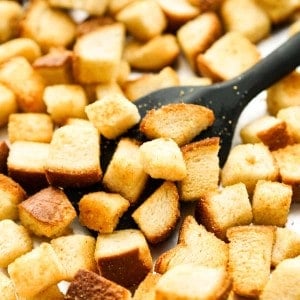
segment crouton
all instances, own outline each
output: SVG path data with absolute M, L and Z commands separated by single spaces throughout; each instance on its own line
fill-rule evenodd
M 271 265 L 271 259 L 272 249 L 275 239 L 275 227 L 269 226 L 248 225 L 244 226 L 239 226 L 228 228 L 227 235 L 229 242 L 229 255 L 228 270 L 233 280 L 233 291 L 239 295 L 249 297 L 258 297 L 268 281 L 270 275 Z
M 166 239 L 174 230 L 178 220 L 180 216 L 179 203 L 179 197 L 177 189 L 175 183 L 166 181 L 152 193 L 133 213 L 132 216 L 135 222 L 136 222 L 148 241 L 153 244 L 156 244 Z
M 27 296 L 26 300 L 54 300 L 52 299 L 59 300 L 64 300 L 64 294 L 56 284 L 47 288 L 34 296 L 29 298 Z M 24 300 L 23 299 L 19 297 L 20 300 Z
M 144 133 L 149 139 L 162 138 L 171 138 L 180 146 L 187 144 L 202 131 L 213 124 L 214 120 L 214 115 L 213 111 L 203 106 L 191 104 L 179 103 L 175 103 L 171 104 L 165 105 L 160 108 L 149 110 L 140 123 L 140 131 Z
M 119 142 L 111 160 L 109 164 L 103 177 L 103 181 L 102 182 L 105 188 L 111 192 L 118 193 L 126 199 L 132 204 L 136 202 L 144 189 L 147 181 L 149 177 L 143 168 L 140 155 L 139 144 L 137 141 L 130 139 L 122 138 Z
M 92 230 L 97 231 L 101 233 L 111 233 L 115 230 L 122 215 L 126 212 L 130 205 L 130 202 L 118 194 L 100 191 L 86 194 L 81 198 L 78 204 L 79 206 L 79 219 L 82 225 Z
M 121 95 L 125 97 L 121 87 L 117 82 L 112 81 L 112 82 L 105 83 L 101 83 L 97 84 L 95 88 L 96 98 L 97 99 L 99 100 L 106 96 L 110 96 L 113 94 L 117 94 Z
M 63 268 L 55 252 L 49 243 L 44 242 L 39 246 L 17 258 L 17 259 L 8 266 L 8 272 L 16 290 L 16 294 L 20 297 L 32 297 L 46 289 L 63 280 L 64 272 Z
M 11 220 L 8 219 L 0 221 L 0 228 L 1 232 L 0 241 L 0 267 L 5 268 L 11 263 L 18 257 L 32 250 L 33 246 L 33 242 L 26 228 L 20 225 Z
M 226 162 L 221 172 L 221 185 L 226 186 L 231 185 L 236 183 L 243 182 L 246 186 L 249 195 L 252 195 L 256 184 L 258 180 L 262 179 L 274 181 L 278 178 L 278 167 L 269 149 L 264 144 L 260 143 L 254 144 L 243 144 L 234 146 L 230 152 Z
M 149 273 L 148 273 L 144 280 L 140 283 L 134 293 L 133 300 L 154 300 L 155 298 L 155 287 L 157 283 L 161 276 L 161 274 L 152 272 L 151 272 Z
M 0 297 L 1 299 L 10 300 L 16 300 L 15 289 L 12 281 L 4 272 L 0 271 Z
M 53 123 L 49 115 L 44 113 L 13 113 L 15 114 L 10 114 L 9 118 L 8 127 L 8 138 L 11 144 L 17 141 L 29 141 L 47 143 L 51 142 L 53 131 Z
M 85 107 L 85 111 L 88 118 L 98 130 L 100 134 L 104 136 L 109 139 L 114 139 L 116 138 L 138 123 L 140 120 L 140 115 L 138 110 L 136 106 L 125 97 L 119 94 L 111 94 L 113 95 L 108 95 L 99 100 L 92 103 Z
M 4 85 L 0 83 L 0 105 L 1 109 L 0 114 L 0 127 L 6 126 L 8 122 L 9 116 L 11 114 L 17 112 L 18 108 L 18 103 L 17 105 L 16 97 L 12 90 L 8 88 Z
M 152 178 L 156 178 L 168 180 L 175 181 L 181 180 L 185 178 L 187 174 L 187 170 L 183 155 L 179 147 L 173 139 L 169 138 L 158 138 L 153 140 L 144 142 L 140 147 L 141 158 L 141 162 L 146 173 L 150 175 Z
M 39 191 L 18 205 L 20 220 L 22 224 L 37 236 L 55 237 L 64 234 L 76 216 L 76 212 L 74 208 L 64 192 L 57 188 L 49 187 Z
M 9 148 L 7 142 L 3 140 L 4 141 L 0 141 L 0 173 L 6 174 L 7 172 L 7 160 L 9 152 Z M 0 218 L 1 220 L 1 216 Z
M 80 126 L 76 125 L 64 125 L 55 131 L 49 147 L 49 154 L 45 162 L 44 167 L 47 179 L 51 185 L 66 187 L 81 187 L 91 185 L 100 181 L 102 174 L 100 163 L 100 154 L 99 135 L 96 128 L 91 125 Z
M 194 201 L 205 195 L 210 191 L 218 190 L 219 176 L 220 171 L 218 154 L 219 148 L 219 137 L 212 137 L 192 143 L 186 145 L 181 148 L 186 165 L 187 171 L 187 176 L 182 180 L 178 182 L 178 184 L 180 199 L 184 201 Z
M 256 185 L 254 191 L 252 200 L 253 222 L 254 224 L 267 225 L 272 225 L 282 227 L 286 225 L 292 199 L 292 187 L 283 183 L 261 180 L 259 180 Z
M 131 295 L 130 291 L 123 287 L 93 272 L 85 270 L 79 270 L 74 278 L 71 282 L 67 290 L 65 298 L 67 300 L 87 300 L 85 299 L 96 300 L 98 299 L 107 300 L 113 299 L 118 300 L 131 300 Z
M 196 63 L 197 69 L 202 76 L 206 76 L 211 78 L 216 81 L 227 80 L 239 75 L 258 62 L 260 58 L 260 54 L 256 46 L 247 38 L 242 34 L 238 32 L 227 32 L 221 37 L 209 48 L 203 54 L 199 54 L 196 59 Z
M 123 230 L 119 230 L 109 234 L 102 234 L 98 235 L 96 243 L 95 257 L 100 275 L 121 285 L 127 287 L 131 287 L 139 284 L 146 276 L 152 268 L 152 257 L 147 243 L 141 231 L 134 229 L 127 229 Z
M 246 187 L 243 183 L 237 183 L 237 184 L 225 187 L 219 191 L 210 192 L 199 200 L 195 209 L 195 217 L 197 221 L 205 226 L 210 231 L 215 233 L 215 235 L 221 239 L 226 240 L 226 233 L 228 228 L 240 225 L 249 225 L 252 221 L 252 210 Z

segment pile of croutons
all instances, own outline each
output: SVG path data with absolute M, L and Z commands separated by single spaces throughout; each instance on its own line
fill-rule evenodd
M 196 137 L 215 122 L 214 112 L 206 107 L 192 104 L 174 103 L 150 110 L 143 117 L 134 103 L 138 98 L 160 88 L 184 85 L 208 85 L 238 76 L 260 60 L 261 55 L 257 44 L 282 26 L 288 27 L 286 39 L 300 31 L 300 0 L 284 0 L 51 0 L 12 1 L 4 0 L 0 2 L 0 194 L 0 299 L 8 300 L 111 299 L 159 300 L 166 299 L 204 300 L 213 299 L 300 299 L 300 233 L 290 228 L 288 221 L 300 192 L 300 72 L 296 70 L 266 91 L 267 114 L 243 126 L 240 132 L 241 144 L 233 146 L 223 168 L 219 163 L 220 138 L 215 136 L 195 141 Z M 106 166 L 102 165 L 102 157 L 106 155 L 103 140 L 113 141 L 116 146 Z M 143 141 L 125 135 L 134 126 L 147 139 Z M 119 226 L 122 220 L 130 218 L 133 225 L 130 229 Z M 70 196 L 73 192 L 77 195 L 77 202 Z M 189 72 L 181 72 L 188 66 Z

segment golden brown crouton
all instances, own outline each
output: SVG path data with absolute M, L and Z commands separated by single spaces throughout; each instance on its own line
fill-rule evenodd
M 0 127 L 7 125 L 10 113 L 11 114 L 17 112 L 18 108 L 16 97 L 13 91 L 4 85 L 0 83 L 0 108 L 1 106 L 0 115 Z
M 49 287 L 32 297 L 26 297 L 26 300 L 55 300 L 64 300 L 64 294 L 61 290 L 57 284 L 55 284 Z M 20 298 L 18 299 L 22 300 L 24 299 Z
M 0 271 L 0 297 L 1 299 L 10 300 L 16 300 L 15 289 L 12 281 L 4 272 Z
M 150 272 L 145 278 L 138 286 L 134 293 L 133 300 L 154 300 L 155 298 L 155 287 L 158 281 L 161 276 L 161 274 L 152 272 Z

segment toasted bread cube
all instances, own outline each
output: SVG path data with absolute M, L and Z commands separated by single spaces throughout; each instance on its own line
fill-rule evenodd
M 36 235 L 39 236 L 53 237 L 61 235 L 66 232 L 69 226 L 76 216 L 76 212 L 74 208 L 64 192 L 57 188 L 49 187 L 44 189 L 43 189 L 31 196 L 27 199 L 19 204 L 19 215 L 21 223 L 32 232 Z
M 64 300 L 64 294 L 57 285 L 52 285 L 34 296 L 29 298 L 26 298 L 26 300 L 55 300 Z M 19 297 L 20 300 L 24 300 L 23 299 Z
M 126 96 L 129 100 L 134 101 L 143 96 L 155 90 L 179 85 L 179 79 L 178 75 L 174 69 L 170 67 L 164 67 L 159 73 L 149 74 L 145 74 L 138 78 L 137 79 L 129 80 L 124 84 L 123 89 Z
M 126 28 L 131 35 L 137 39 L 143 41 L 147 41 L 151 39 L 156 36 L 160 35 L 165 29 L 167 24 L 166 18 L 161 8 L 157 2 L 152 0 L 146 0 L 142 1 L 135 1 L 127 5 L 115 16 L 116 20 L 125 24 Z
M 102 234 L 98 235 L 96 243 L 95 257 L 100 274 L 106 278 L 126 287 L 131 287 L 140 283 L 146 276 L 152 268 L 152 257 L 146 240 L 141 231 L 134 229 L 127 229 L 123 230 L 119 230 L 109 234 Z
M 52 140 L 49 147 L 49 154 L 44 165 L 46 176 L 50 184 L 63 187 L 81 187 L 94 184 L 100 180 L 102 176 L 102 172 L 100 164 L 100 149 L 99 140 L 100 138 L 96 128 L 89 124 L 83 126 L 73 125 L 65 125 L 61 127 L 54 132 Z
M 0 83 L 0 105 L 1 109 L 0 114 L 0 127 L 7 125 L 10 113 L 11 114 L 17 112 L 18 108 L 18 103 L 17 105 L 16 97 L 12 90 L 8 88 L 4 85 Z
M 4 63 L 0 67 L 0 82 L 7 86 L 15 94 L 19 109 L 24 112 L 44 112 L 46 108 L 42 98 L 45 85 L 43 80 L 41 76 L 36 72 L 28 61 L 23 57 L 19 57 L 12 58 Z
M 211 192 L 209 193 L 198 201 L 195 212 L 195 217 L 198 222 L 204 224 L 209 231 L 215 232 L 216 236 L 224 240 L 226 239 L 226 233 L 228 228 L 240 225 L 249 225 L 252 221 L 252 210 L 246 187 L 243 183 L 239 183 L 225 187 L 221 190 L 217 192 Z
M 149 139 L 162 138 L 171 138 L 180 146 L 187 144 L 202 131 L 213 124 L 215 118 L 213 111 L 203 106 L 183 103 L 174 103 L 172 104 L 165 105 L 160 108 L 149 110 L 140 123 L 140 129 Z
M 179 44 L 184 54 L 193 70 L 196 70 L 196 58 L 198 54 L 203 53 L 220 37 L 222 30 L 221 23 L 217 15 L 213 12 L 208 12 L 201 14 L 197 17 L 181 26 L 177 32 L 177 36 Z
M 67 118 L 73 117 L 78 118 L 86 118 L 85 111 L 85 107 L 88 103 L 87 97 L 84 90 L 82 86 L 75 84 L 63 84 L 61 85 L 54 85 L 46 87 L 44 91 L 43 98 L 45 103 L 47 107 L 47 111 L 50 115 L 54 122 L 60 125 L 64 124 Z
M 26 141 L 17 141 L 10 145 L 10 150 L 7 162 L 8 168 L 8 172 L 10 176 L 30 193 L 38 190 L 49 185 L 48 184 L 44 168 L 49 152 L 49 144 L 45 143 Z
M 286 122 L 276 117 L 267 115 L 254 120 L 246 125 L 241 129 L 240 133 L 243 143 L 258 143 L 262 142 L 272 151 L 277 149 L 282 148 L 293 142 L 292 136 L 291 135 Z
M 140 115 L 136 105 L 131 102 L 126 98 L 119 94 L 111 94 L 113 95 L 108 95 L 97 101 L 93 103 L 86 106 L 85 110 L 89 120 L 90 120 L 102 135 L 109 139 L 114 139 L 116 138 L 138 123 L 140 120 Z
M 153 178 L 158 178 L 167 180 L 176 181 L 184 179 L 187 174 L 187 170 L 183 155 L 179 147 L 173 139 L 167 138 L 158 138 L 151 141 L 144 142 L 140 147 L 141 159 L 142 164 L 145 171 L 148 174 Z
M 33 242 L 26 228 L 20 225 L 11 220 L 8 219 L 0 221 L 0 233 L 1 231 L 0 240 L 0 267 L 5 268 L 11 263 L 18 257 L 32 250 L 33 246 Z
M 12 281 L 4 272 L 0 271 L 0 297 L 1 299 L 10 300 L 16 300 L 15 289 Z
M 119 142 L 111 160 L 103 177 L 103 185 L 111 192 L 118 193 L 126 199 L 132 204 L 136 202 L 144 189 L 149 176 L 145 172 L 143 168 L 140 155 L 139 144 L 137 141 L 125 138 L 122 138 Z
M 259 5 L 255 0 L 237 1 L 239 0 L 225 0 L 222 4 L 220 9 L 222 20 L 224 24 L 226 31 L 236 31 L 241 33 L 245 35 L 251 42 L 256 43 L 268 36 L 271 30 L 271 20 L 267 14 Z
M 110 300 L 108 299 L 123 300 L 131 300 L 131 292 L 125 288 L 93 272 L 85 270 L 79 270 L 75 277 L 71 282 L 64 299 L 69 300 L 76 300 L 97 299 Z
M 118 194 L 99 191 L 86 194 L 80 199 L 79 204 L 79 219 L 82 225 L 92 230 L 97 231 L 101 233 L 111 233 L 114 231 L 118 224 L 120 217 L 126 212 L 130 205 L 129 201 L 125 199 L 125 198 Z
M 187 299 L 201 300 L 218 299 L 222 299 L 223 297 L 227 297 L 231 288 L 231 280 L 225 268 L 211 268 L 199 265 L 191 264 L 182 264 L 174 267 L 161 276 L 155 288 L 155 299 L 160 300 Z
M 26 196 L 26 192 L 24 190 L 19 184 L 9 177 L 3 174 L 0 174 L 0 220 L 9 219 L 16 220 L 18 217 L 18 209 L 17 205 L 24 200 L 25 200 Z
M 285 122 L 287 126 L 289 132 L 292 138 L 296 143 L 300 143 L 300 105 L 296 106 L 293 106 L 280 109 L 277 114 L 277 118 Z
M 8 136 L 10 143 L 14 143 L 16 141 L 29 141 L 47 143 L 51 142 L 53 131 L 53 124 L 51 119 L 49 115 L 42 113 L 14 113 L 9 116 L 8 131 Z
M 292 187 L 283 183 L 261 180 L 259 180 L 256 185 L 254 191 L 252 200 L 253 218 L 253 223 L 263 225 L 272 225 L 282 227 L 286 225 L 292 199 Z
M 120 85 L 116 82 L 112 81 L 112 82 L 105 83 L 101 83 L 97 84 L 95 88 L 96 98 L 99 100 L 105 97 L 106 96 L 110 96 L 114 94 L 118 94 L 124 96 L 124 94 Z
M 116 79 L 121 61 L 125 36 L 125 28 L 123 24 L 119 23 L 114 23 L 114 24 L 103 26 L 86 34 L 79 38 L 77 40 L 74 46 L 74 61 L 73 68 L 75 77 L 79 82 L 88 84 L 91 83 L 95 83 L 108 82 Z
M 0 141 L 0 173 L 6 174 L 7 172 L 7 160 L 9 152 L 9 148 L 7 142 L 3 140 L 4 141 Z M 1 216 L 0 218 L 1 220 Z
M 179 197 L 177 189 L 175 183 L 169 181 L 165 181 L 162 185 L 153 192 L 133 213 L 132 216 L 135 222 L 136 222 L 148 241 L 153 244 L 156 244 L 167 239 L 174 230 L 178 220 L 180 216 L 179 201 Z
M 77 272 L 81 269 L 92 271 L 96 271 L 96 263 L 94 258 L 94 254 L 96 241 L 93 237 L 81 234 L 76 234 L 72 235 L 64 236 L 52 239 L 50 243 L 56 253 L 62 264 L 64 268 L 65 272 L 64 280 L 71 281 L 75 276 Z
M 187 169 L 187 176 L 182 180 L 178 182 L 178 184 L 180 199 L 184 201 L 192 201 L 196 200 L 210 192 L 218 189 L 219 177 L 220 170 L 218 154 L 219 148 L 219 138 L 215 137 L 212 137 L 192 143 L 186 145 L 181 148 Z
M 0 43 L 2 43 L 18 36 L 19 34 L 20 28 L 20 24 L 24 14 L 22 6 L 14 1 L 0 1 L 0 17 L 1 21 L 0 32 Z
M 268 112 L 272 115 L 276 115 L 281 109 L 286 108 L 292 106 L 300 106 L 300 72 L 294 71 L 276 83 L 271 86 L 267 91 L 267 97 L 266 99 Z
M 138 286 L 134 293 L 133 300 L 151 300 L 155 299 L 155 287 L 157 283 L 161 276 L 161 274 L 152 272 L 150 272 L 145 278 Z
M 257 297 L 261 292 L 268 281 L 270 274 L 272 249 L 275 238 L 275 227 L 269 226 L 248 225 L 244 226 L 238 226 L 229 228 L 227 232 L 227 236 L 229 240 L 229 256 L 228 269 L 233 281 L 233 291 L 239 295 L 249 297 Z
M 50 244 L 45 242 L 31 251 L 23 255 L 18 258 L 8 266 L 8 272 L 16 290 L 17 295 L 20 297 L 32 297 L 64 279 L 64 270 L 59 259 Z
M 48 1 L 42 0 L 30 2 L 27 8 L 26 14 L 22 22 L 21 36 L 30 38 L 37 42 L 40 46 L 43 52 L 48 52 L 51 48 L 55 47 L 59 47 L 66 48 L 72 43 L 75 37 L 76 31 L 76 24 L 69 15 L 61 10 L 56 10 L 51 8 Z
M 241 182 L 242 182 L 246 185 L 249 195 L 252 195 L 256 184 L 258 180 L 262 179 L 269 180 L 276 180 L 278 176 L 278 167 L 269 149 L 264 144 L 260 143 L 254 144 L 243 144 L 234 146 L 230 152 L 226 162 L 221 172 L 221 182 L 223 186 L 226 186 Z
M 227 80 L 239 75 L 248 69 L 256 63 L 257 63 L 260 58 L 260 54 L 256 46 L 247 38 L 242 34 L 238 32 L 228 32 L 211 45 L 211 47 L 206 50 L 204 54 L 198 54 L 196 63 L 198 71 L 203 75 L 211 78 L 216 81 Z
M 273 267 L 275 267 L 282 261 L 289 258 L 292 258 L 296 257 L 300 255 L 300 234 L 290 229 L 286 228 L 277 227 L 276 230 L 276 236 L 274 246 L 273 246 L 271 262 Z

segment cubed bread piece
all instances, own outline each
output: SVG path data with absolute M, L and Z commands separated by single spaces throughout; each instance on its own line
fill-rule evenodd
M 5 268 L 11 263 L 18 257 L 32 250 L 33 246 L 33 242 L 26 228 L 20 225 L 11 220 L 8 219 L 0 221 L 0 230 L 1 234 L 0 237 L 0 267 Z
M 242 139 L 243 143 L 258 143 L 262 142 L 272 151 L 277 149 L 282 148 L 289 144 L 293 143 L 293 139 L 291 135 L 286 122 L 280 119 L 273 116 L 266 115 L 262 117 L 258 118 L 247 124 L 242 128 L 241 127 L 240 135 Z
M 0 174 L 0 220 L 8 219 L 12 219 L 14 220 L 18 218 L 18 210 L 17 205 L 21 202 L 26 199 L 26 193 L 23 189 L 19 184 L 9 177 L 3 174 Z
M 267 89 L 267 97 L 266 99 L 268 112 L 272 115 L 276 115 L 279 110 L 292 106 L 300 106 L 300 72 L 294 71 Z
M 212 110 L 200 105 L 181 103 L 173 103 L 171 104 L 165 105 L 157 109 L 153 109 L 148 111 L 140 123 L 140 131 L 144 133 L 149 139 L 162 138 L 171 138 L 180 146 L 187 144 L 202 131 L 213 124 L 215 118 Z
M 144 170 L 142 164 L 140 155 L 139 144 L 137 141 L 130 139 L 122 138 L 119 142 L 111 160 L 103 177 L 103 185 L 111 192 L 118 193 L 126 199 L 132 204 L 136 202 L 144 189 L 149 176 L 147 174 Z
M 47 86 L 44 91 L 43 98 L 47 108 L 47 111 L 50 115 L 53 121 L 57 124 L 61 125 L 65 123 L 66 119 L 71 118 L 86 118 L 85 107 L 88 103 L 87 97 L 84 89 L 82 86 L 75 84 L 61 84 L 55 85 Z
M 157 2 L 152 0 L 145 0 L 143 1 L 135 1 L 127 5 L 117 13 L 115 17 L 117 21 L 124 23 L 128 32 L 134 37 L 139 40 L 143 41 L 147 41 L 156 36 L 160 35 L 165 29 L 167 24 L 166 17 L 163 12 L 161 8 Z
M 140 120 L 140 115 L 137 106 L 131 102 L 125 97 L 119 94 L 113 94 L 102 97 L 103 98 L 88 105 L 85 109 L 88 118 L 98 130 L 100 134 L 104 136 L 109 139 L 114 139 L 116 138 L 138 123 Z
M 2 83 L 8 87 L 15 94 L 18 107 L 21 111 L 26 112 L 44 112 L 46 107 L 44 103 L 42 98 L 45 85 L 43 79 L 33 68 L 26 58 L 19 56 L 11 59 L 0 65 L 0 83 Z
M 178 86 L 180 82 L 179 77 L 177 73 L 173 68 L 169 67 L 165 67 L 158 73 L 151 73 L 145 74 L 135 79 L 130 80 L 126 81 L 122 87 L 126 96 L 129 100 L 134 101 L 141 97 L 159 89 L 175 86 Z
M 282 261 L 289 258 L 293 258 L 299 256 L 300 254 L 300 234 L 297 232 L 285 227 L 286 228 L 277 227 L 276 230 L 276 234 L 274 246 L 273 246 L 271 262 L 272 266 L 275 267 Z
M 89 15 L 89 17 L 85 18 L 78 23 L 77 22 L 77 27 L 76 32 L 77 38 L 94 30 L 97 29 L 102 26 L 109 25 L 110 25 L 116 22 L 115 21 L 110 15 L 105 15 L 107 14 L 100 16 L 95 16 Z
M 228 269 L 233 281 L 233 291 L 239 295 L 249 297 L 258 297 L 268 281 L 270 275 L 271 265 L 271 259 L 272 249 L 275 239 L 275 227 L 258 225 L 247 225 L 245 226 L 238 226 L 229 228 L 227 232 L 227 236 L 229 240 L 229 256 Z
M 240 225 L 249 225 L 252 221 L 252 208 L 249 199 L 246 187 L 243 183 L 239 183 L 225 187 L 219 191 L 211 192 L 208 193 L 199 200 L 195 209 L 195 217 L 198 222 L 203 224 L 208 230 L 214 232 L 216 236 L 224 240 L 226 239 L 226 233 L 228 228 Z
M 41 56 L 41 51 L 40 47 L 36 42 L 29 38 L 16 38 L 11 40 L 10 40 L 0 45 L 0 63 L 2 63 L 8 60 L 13 57 L 19 56 L 23 56 L 24 57 L 31 63 L 36 59 Z
M 165 34 L 154 37 L 145 43 L 141 43 L 136 41 L 132 41 L 127 44 L 124 50 L 124 57 L 129 63 L 132 68 L 143 71 L 158 71 L 167 66 L 171 65 L 175 61 L 179 54 L 180 50 L 175 36 L 171 34 Z M 164 49 L 164 51 L 161 50 Z
M 20 298 L 19 296 L 19 300 L 64 300 L 64 294 L 56 284 L 49 287 L 32 297 Z
M 47 143 L 51 142 L 53 131 L 53 123 L 49 115 L 44 113 L 14 113 L 9 115 L 8 130 L 8 138 L 11 144 L 17 141 L 29 141 Z
M 42 0 L 29 2 L 28 5 L 25 16 L 22 21 L 21 32 L 21 36 L 30 38 L 37 42 L 40 46 L 43 52 L 48 52 L 51 48 L 55 47 L 59 47 L 66 48 L 72 43 L 75 37 L 76 31 L 76 25 L 72 18 L 65 12 L 61 10 L 52 9 L 48 1 Z
M 280 109 L 277 114 L 277 118 L 285 122 L 287 126 L 289 133 L 294 141 L 297 143 L 300 143 L 300 104 L 297 106 L 292 106 Z
M 222 20 L 225 27 L 226 31 L 236 31 L 241 33 L 245 35 L 251 42 L 256 43 L 268 36 L 271 30 L 271 20 L 267 14 L 259 5 L 255 0 L 246 0 L 242 1 L 236 0 L 226 0 L 222 2 L 220 10 Z
M 214 42 L 212 46 L 206 50 L 204 54 L 198 54 L 196 63 L 198 71 L 203 75 L 211 78 L 216 81 L 227 80 L 239 75 L 258 62 L 260 58 L 260 54 L 256 46 L 247 38 L 241 33 L 237 32 L 228 32 Z
M 104 83 L 100 83 L 96 85 L 95 89 L 96 99 L 100 100 L 101 99 L 106 96 L 110 96 L 114 94 L 118 94 L 124 96 L 124 94 L 121 87 L 117 82 L 113 81 L 112 82 Z
M 55 49 L 44 55 L 36 59 L 33 63 L 33 68 L 42 76 L 44 80 L 46 85 L 71 84 L 73 81 L 73 72 L 72 68 L 73 58 L 73 54 L 71 51 L 62 49 Z
M 180 216 L 179 203 L 179 197 L 177 188 L 174 182 L 166 181 L 152 193 L 133 213 L 132 216 L 135 222 L 136 222 L 148 241 L 153 244 L 156 244 L 165 240 L 174 230 L 178 220 Z
M 220 170 L 218 154 L 219 148 L 219 137 L 212 137 L 192 143 L 186 145 L 181 148 L 187 169 L 187 176 L 182 180 L 178 182 L 178 184 L 180 199 L 184 201 L 192 201 L 196 200 L 210 192 L 218 189 L 219 177 Z
M 122 215 L 126 212 L 130 205 L 130 202 L 120 195 L 118 194 L 100 191 L 86 194 L 81 198 L 78 204 L 79 206 L 79 219 L 82 225 L 92 230 L 97 231 L 101 233 L 111 233 L 115 230 Z
M 125 26 L 121 23 L 115 23 L 113 24 L 100 27 L 78 38 L 73 48 L 74 54 L 74 63 L 73 65 L 74 75 L 77 81 L 87 84 L 92 83 L 107 82 L 116 79 L 122 56 L 125 37 Z
M 99 140 L 100 138 L 96 128 L 89 124 L 84 126 L 78 125 L 65 125 L 61 127 L 54 132 L 52 140 L 50 144 L 48 157 L 45 163 L 45 170 L 47 178 L 50 184 L 63 187 L 81 187 L 91 185 L 100 181 L 102 174 L 100 163 L 100 146 Z
M 14 1 L 0 1 L 0 17 L 1 21 L 0 32 L 0 41 L 1 45 L 2 43 L 18 36 L 19 34 L 20 28 L 20 24 L 24 14 L 22 6 L 18 3 Z
M 6 174 L 7 172 L 7 160 L 9 152 L 9 148 L 7 142 L 3 140 L 4 141 L 0 141 L 0 173 Z M 1 220 L 1 216 L 0 218 Z
M 287 221 L 290 209 L 292 198 L 292 187 L 283 183 L 279 182 L 275 182 L 262 180 L 259 180 L 256 185 L 254 191 L 252 200 L 253 222 L 254 224 L 267 225 L 272 225 L 281 227 L 285 226 Z
M 161 276 L 155 288 L 155 300 L 162 300 L 185 299 L 201 300 L 220 299 L 226 299 L 231 288 L 231 280 L 228 273 L 225 268 L 212 268 L 194 264 L 182 264 L 174 267 Z
M 264 288 L 260 296 L 260 300 L 292 299 L 298 299 L 300 292 L 299 278 L 300 260 L 299 258 L 294 258 L 292 259 L 287 259 L 281 262 L 272 273 L 272 275 L 267 283 Z
M 274 157 L 276 162 L 279 167 L 279 171 L 280 177 L 283 183 L 294 185 L 296 185 L 300 183 L 300 169 L 296 166 L 299 166 L 300 162 L 300 144 L 292 144 L 294 145 L 289 145 L 284 148 L 282 148 L 272 152 L 273 157 Z
M 79 270 L 82 269 L 93 271 L 96 271 L 96 263 L 94 258 L 95 244 L 96 242 L 94 237 L 82 234 L 76 234 L 72 235 L 64 236 L 52 239 L 50 243 L 60 260 L 64 268 L 65 272 L 64 280 L 71 281 Z
M 150 272 L 145 278 L 138 286 L 134 293 L 133 300 L 155 300 L 155 287 L 157 283 L 161 276 L 161 274 L 152 272 Z
M 32 297 L 64 279 L 64 270 L 59 259 L 50 244 L 44 242 L 29 252 L 19 257 L 8 266 L 8 272 L 16 290 L 16 294 L 20 297 Z
M 48 184 L 44 168 L 49 152 L 49 144 L 45 143 L 26 141 L 17 141 L 10 145 L 10 149 L 9 154 L 7 161 L 8 171 L 9 175 L 25 189 L 30 193 L 31 193 L 49 185 Z
M 1 106 L 0 115 L 0 127 L 7 125 L 10 113 L 11 114 L 17 112 L 18 108 L 18 104 L 16 98 L 16 97 L 13 91 L 4 85 L 0 83 L 0 108 Z
M 242 182 L 246 185 L 247 189 L 249 195 L 252 195 L 253 191 L 258 180 L 262 179 L 269 180 L 276 180 L 278 177 L 278 167 L 269 149 L 264 144 L 260 143 L 254 144 L 243 144 L 234 146 L 231 150 L 223 168 L 221 171 L 221 182 L 223 186 L 231 185 L 237 183 Z
M 0 297 L 1 299 L 10 300 L 16 300 L 15 289 L 12 281 L 4 272 L 0 271 Z
M 127 287 L 131 287 L 139 284 L 146 276 L 152 268 L 152 257 L 146 240 L 141 231 L 134 229 L 127 229 L 123 230 L 119 230 L 109 234 L 102 234 L 98 235 L 96 243 L 95 257 L 100 275 L 121 285 Z
M 141 162 L 146 173 L 150 175 L 152 178 L 156 178 L 168 180 L 175 181 L 181 180 L 185 178 L 187 174 L 187 168 L 184 160 L 183 155 L 179 147 L 173 139 L 169 138 L 158 138 L 153 140 L 144 142 L 140 147 Z
M 64 192 L 60 189 L 52 187 L 44 188 L 27 199 L 19 204 L 19 214 L 20 220 L 23 225 L 37 236 L 55 237 L 61 235 L 66 232 L 69 226 L 76 216 L 76 212 L 74 208 Z
M 207 12 L 202 14 L 181 26 L 177 32 L 177 36 L 179 44 L 184 54 L 193 70 L 196 70 L 196 58 L 198 54 L 203 53 L 219 38 L 222 32 L 222 26 L 219 18 L 216 13 L 212 12 Z
M 79 270 L 71 282 L 68 288 L 66 293 L 65 300 L 102 300 L 112 300 L 110 299 L 119 300 L 131 300 L 131 295 L 130 291 L 123 287 L 93 272 L 85 270 Z
M 203 225 L 199 225 L 191 215 L 188 215 L 184 220 L 180 228 L 180 236 L 177 245 L 169 250 L 161 254 L 156 261 L 155 266 L 155 271 L 162 274 L 174 267 L 178 265 L 189 263 L 196 264 L 208 267 L 216 268 L 220 267 L 225 268 L 228 262 L 228 245 L 223 241 L 218 238 L 212 233 L 207 231 Z

